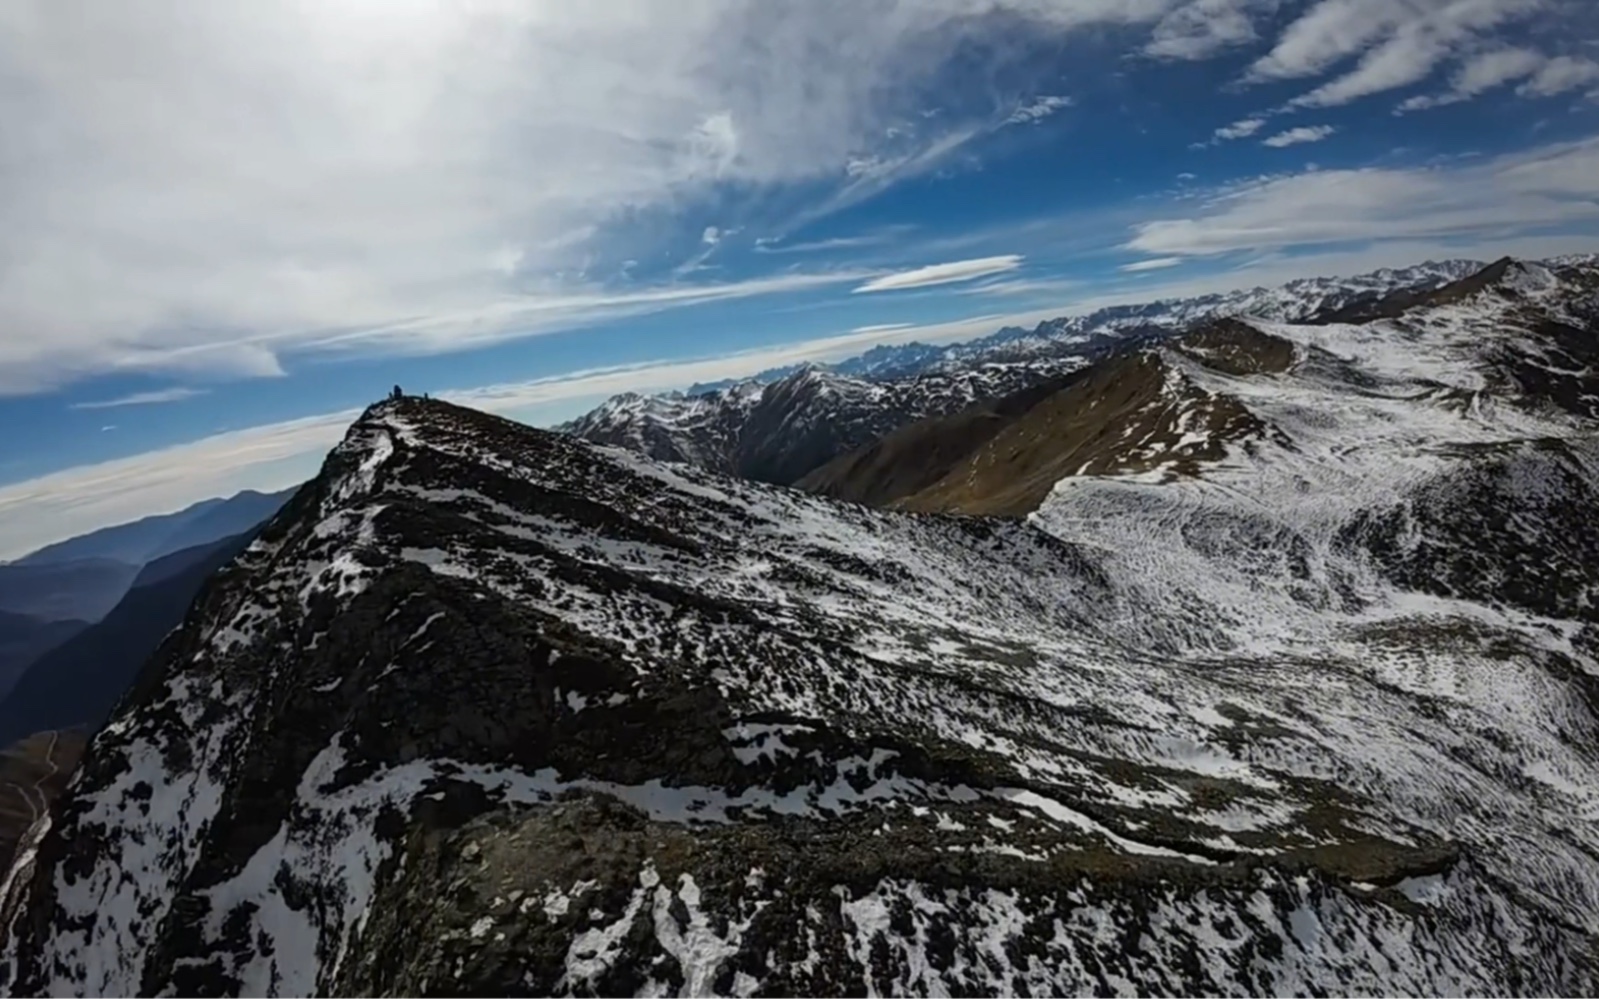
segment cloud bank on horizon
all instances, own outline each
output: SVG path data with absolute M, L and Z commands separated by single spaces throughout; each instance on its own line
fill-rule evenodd
M 93 509 L 71 523 L 129 516 L 259 482 L 326 444 L 297 422 L 348 412 L 393 380 L 432 385 L 593 383 L 586 371 L 629 371 L 627 385 L 671 386 L 685 367 L 969 319 L 973 295 L 1004 296 L 1008 313 L 1069 312 L 1094 300 L 1264 283 L 1318 266 L 1362 271 L 1404 253 L 1491 256 L 1514 244 L 1535 255 L 1599 244 L 1599 6 L 1585 0 L 856 0 L 565 3 L 561 0 L 338 0 L 198 5 L 178 0 L 18 0 L 0 7 L 0 109 L 7 123 L 0 200 L 0 424 L 40 428 L 0 443 L 0 518 L 48 542 L 45 509 Z M 290 424 L 301 457 L 251 448 L 220 461 L 234 434 Z M 116 503 L 62 498 L 161 464 L 172 466 Z

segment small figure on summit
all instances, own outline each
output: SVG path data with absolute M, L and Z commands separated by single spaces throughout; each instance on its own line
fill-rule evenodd
M 404 397 L 404 394 L 400 386 L 397 384 L 394 385 L 389 398 L 392 400 L 398 400 Z

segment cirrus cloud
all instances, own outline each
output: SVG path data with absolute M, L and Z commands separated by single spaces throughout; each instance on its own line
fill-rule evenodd
M 1335 126 L 1323 125 L 1317 126 L 1298 127 L 1281 132 L 1262 141 L 1262 145 L 1274 148 L 1283 148 L 1296 145 L 1319 142 L 1333 135 L 1337 130 Z
M 1553 0 L 1321 0 L 1286 28 L 1270 52 L 1255 61 L 1245 79 L 1257 83 L 1320 76 L 1349 58 L 1360 57 L 1354 67 L 1291 101 L 1289 107 L 1332 107 L 1421 82 L 1449 60 L 1468 58 L 1488 45 L 1494 31 L 1510 23 L 1523 22 L 1551 9 Z
M 1437 95 L 1419 95 L 1406 100 L 1397 107 L 1396 112 L 1403 113 L 1466 101 L 1489 90 L 1537 72 L 1545 63 L 1544 57 L 1539 53 L 1523 48 L 1504 48 L 1483 53 L 1465 62 L 1453 76 L 1450 91 Z
M 1134 262 L 1121 266 L 1119 270 L 1126 273 L 1141 273 L 1167 269 L 1181 265 L 1184 261 L 1184 257 L 1170 256 L 1168 257 L 1152 258 Z
M 1018 269 L 1022 266 L 1025 257 L 1015 254 L 996 256 L 931 265 L 877 277 L 853 289 L 853 293 L 870 293 L 911 289 L 968 281 Z
M 1236 121 L 1231 124 L 1217 128 L 1213 134 L 1213 141 L 1219 142 L 1251 137 L 1259 132 L 1267 123 L 1265 117 L 1251 117 Z
M 1300 250 L 1354 242 L 1430 238 L 1506 239 L 1521 233 L 1599 221 L 1599 138 L 1580 142 L 1564 143 L 1452 167 L 1377 168 L 1318 170 L 1268 177 L 1217 191 L 1190 216 L 1152 220 L 1136 226 L 1127 250 L 1162 256 L 1211 256 L 1242 251 Z
M 94 410 L 146 405 L 156 405 L 177 402 L 209 394 L 208 390 L 180 386 L 161 390 L 134 393 L 109 399 L 78 402 L 68 407 L 75 410 Z
M 1518 93 L 1524 96 L 1554 96 L 1582 87 L 1599 79 L 1599 63 L 1585 58 L 1562 56 L 1548 61 L 1524 84 L 1518 88 Z

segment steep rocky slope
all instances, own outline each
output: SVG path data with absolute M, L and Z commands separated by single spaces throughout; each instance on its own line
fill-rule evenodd
M 1490 374 L 1462 328 L 1492 310 L 1457 305 L 1408 329 L 1335 326 L 1267 329 L 1294 347 L 1291 370 L 1236 373 L 1174 354 L 1167 362 L 1205 391 L 1225 390 L 1285 434 L 1175 478 L 1163 468 L 1067 478 L 1027 521 L 881 511 L 639 457 L 432 401 L 388 401 L 362 415 L 314 481 L 207 588 L 90 749 L 64 808 L 31 829 L 5 905 L 17 915 L 0 966 L 5 993 L 358 994 L 1220 993 L 1591 993 L 1599 988 L 1599 644 L 1595 638 L 1598 460 L 1590 415 L 1540 399 L 1498 399 L 1536 375 L 1565 387 L 1563 359 L 1506 348 Z M 1290 377 L 1321 394 L 1284 395 Z
M 1185 375 L 1174 357 L 1199 357 L 1230 369 L 1283 370 L 1292 356 L 1292 345 L 1235 320 L 1215 320 L 1171 341 L 1168 347 L 1127 348 L 1074 373 L 956 414 L 918 421 L 816 469 L 795 484 L 801 489 L 841 499 L 922 511 L 1017 516 L 1034 511 L 1060 480 L 1072 475 L 1128 474 L 1168 465 L 1177 474 L 1193 474 L 1203 462 L 1223 457 L 1228 445 L 1269 435 L 1271 429 L 1226 393 L 1206 391 Z

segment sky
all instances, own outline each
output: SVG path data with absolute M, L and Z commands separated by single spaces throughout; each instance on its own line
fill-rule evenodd
M 244 5 L 148 0 L 0 0 L 0 560 L 87 530 L 248 488 L 281 488 L 310 476 L 359 410 L 398 383 L 546 426 L 574 416 L 620 391 L 663 391 L 805 360 L 834 361 L 885 342 L 958 340 L 1097 307 L 1452 257 L 1538 256 L 1599 250 L 1599 4 L 1589 0 L 403 0 L 262 0 Z

